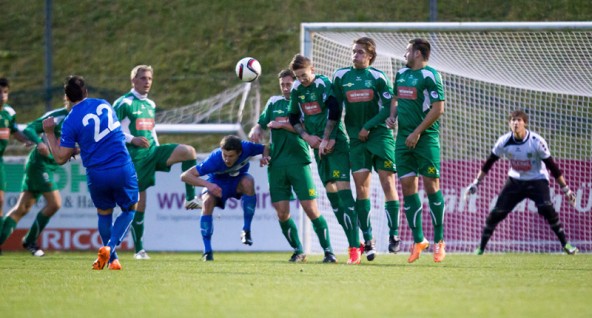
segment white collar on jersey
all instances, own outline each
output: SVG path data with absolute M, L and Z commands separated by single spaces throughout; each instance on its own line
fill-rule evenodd
M 139 93 L 133 88 L 132 87 L 131 91 L 134 95 L 135 96 L 139 99 L 147 99 L 148 94 L 143 95 Z

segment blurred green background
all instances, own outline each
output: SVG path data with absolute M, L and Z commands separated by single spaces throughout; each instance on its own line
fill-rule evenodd
M 430 18 L 430 0 L 408 1 L 334 1 L 252 0 L 248 1 L 228 0 L 204 1 L 191 0 L 163 1 L 52 0 L 52 46 L 53 50 L 52 103 L 55 107 L 61 107 L 62 81 L 68 74 L 81 74 L 87 79 L 93 97 L 104 98 L 111 102 L 130 89 L 129 73 L 132 67 L 138 64 L 151 64 L 154 68 L 154 84 L 150 95 L 161 109 L 168 109 L 188 104 L 211 96 L 239 83 L 234 74 L 234 64 L 244 56 L 255 56 L 262 64 L 263 74 L 260 79 L 262 104 L 270 96 L 278 93 L 276 73 L 286 67 L 292 56 L 300 51 L 300 22 L 428 22 Z M 38 117 L 46 111 L 45 66 L 45 1 L 0 0 L 1 15 L 0 22 L 0 76 L 8 77 L 11 82 L 11 94 L 9 102 L 17 111 L 19 123 L 24 123 Z M 437 5 L 437 22 L 528 21 L 584 21 L 592 19 L 592 2 L 584 0 L 438 0 Z M 171 142 L 167 138 L 192 144 L 200 152 L 207 152 L 216 146 L 220 136 L 192 136 L 172 137 L 164 136 L 160 142 Z

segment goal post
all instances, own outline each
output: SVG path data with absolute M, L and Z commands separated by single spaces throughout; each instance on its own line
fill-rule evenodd
M 256 81 L 255 83 L 245 83 L 231 87 L 218 94 L 203 100 L 196 101 L 191 104 L 157 112 L 155 116 L 155 129 L 157 133 L 168 134 L 225 134 L 230 133 L 239 135 L 243 138 L 247 138 L 245 130 L 254 125 L 261 108 L 260 101 L 259 85 Z
M 592 251 L 592 22 L 534 22 L 462 23 L 301 23 L 301 52 L 312 59 L 316 73 L 330 77 L 337 68 L 351 65 L 351 47 L 354 39 L 365 35 L 376 40 L 378 55 L 373 66 L 385 72 L 392 81 L 397 70 L 404 66 L 404 53 L 409 39 L 427 38 L 433 46 L 429 64 L 442 74 L 446 96 L 445 112 L 441 119 L 441 188 L 445 198 L 445 238 L 448 252 L 471 252 L 478 244 L 485 219 L 507 177 L 508 165 L 505 159 L 498 161 L 481 186 L 477 195 L 465 202 L 462 198 L 463 189 L 471 183 L 498 137 L 508 131 L 507 115 L 514 109 L 524 109 L 530 116 L 529 129 L 542 135 L 548 142 L 552 154 L 577 198 L 575 209 L 568 204 L 554 179 L 550 181 L 552 201 L 562 220 L 568 239 L 583 251 Z M 561 252 L 561 245 L 531 201 L 524 201 L 498 227 L 488 245 L 488 252 Z M 373 172 L 371 199 L 373 231 L 378 251 L 386 254 L 388 243 L 388 229 L 384 206 L 384 196 L 377 177 Z M 333 214 L 320 181 L 318 181 L 319 207 L 329 223 L 332 242 L 337 253 L 347 251 L 347 240 Z M 433 230 L 428 211 L 427 198 L 420 183 L 420 196 L 424 205 L 423 225 L 426 238 L 433 242 Z M 405 217 L 401 210 L 400 233 L 406 250 L 413 241 Z M 311 253 L 321 252 L 317 239 L 309 229 L 302 238 Z

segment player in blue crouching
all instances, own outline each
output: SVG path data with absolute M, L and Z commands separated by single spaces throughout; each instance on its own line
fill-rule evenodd
M 91 267 L 95 270 L 102 270 L 107 263 L 110 270 L 121 270 L 121 265 L 117 257 L 115 250 L 125 236 L 134 216 L 139 196 L 137 177 L 132 161 L 125 144 L 125 138 L 119 122 L 111 105 L 106 100 L 91 98 L 87 98 L 88 94 L 84 79 L 80 76 L 73 75 L 67 78 L 64 88 L 66 96 L 73 106 L 70 113 L 63 121 L 61 138 L 59 143 L 54 132 L 55 122 L 54 118 L 50 116 L 43 121 L 43 128 L 48 140 L 48 144 L 56 162 L 61 165 L 67 162 L 74 153 L 78 143 L 83 164 L 86 169 L 88 187 L 93 202 L 97 209 L 98 217 L 98 229 L 104 246 L 99 249 L 98 257 Z M 122 212 L 113 223 L 112 212 L 117 203 L 121 208 Z
M 262 164 L 267 164 L 269 150 L 263 145 L 245 141 L 234 135 L 229 135 L 224 137 L 220 143 L 220 148 L 215 149 L 204 161 L 198 164 L 193 168 L 187 170 L 181 174 L 181 181 L 196 186 L 205 188 L 202 194 L 203 206 L 200 224 L 204 247 L 203 261 L 213 261 L 213 251 L 211 245 L 211 240 L 213 233 L 213 220 L 212 215 L 215 207 L 224 208 L 226 201 L 230 198 L 241 199 L 241 205 L 244 211 L 244 223 L 241 235 L 241 242 L 246 245 L 252 245 L 251 230 L 251 224 L 255 211 L 256 201 L 254 179 L 248 172 L 250 158 L 262 154 Z M 207 179 L 200 178 L 207 175 Z

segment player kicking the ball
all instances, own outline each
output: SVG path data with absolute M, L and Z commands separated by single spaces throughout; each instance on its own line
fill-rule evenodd
M 493 148 L 491 154 L 482 167 L 475 180 L 467 189 L 465 195 L 476 193 L 477 188 L 493 165 L 500 157 L 505 156 L 510 160 L 511 167 L 508 173 L 509 177 L 500 193 L 496 204 L 487 217 L 481 238 L 480 246 L 476 249 L 475 254 L 482 255 L 497 225 L 506 218 L 516 205 L 526 198 L 531 199 L 536 204 L 539 214 L 544 217 L 559 240 L 565 252 L 570 255 L 576 254 L 579 250 L 567 241 L 563 226 L 550 198 L 549 177 L 548 168 L 551 173 L 572 205 L 575 204 L 576 196 L 569 188 L 560 170 L 555 163 L 552 158 L 546 141 L 539 135 L 526 129 L 528 122 L 528 116 L 524 111 L 516 110 L 511 113 L 509 119 L 510 131 L 499 138 Z
M 122 269 L 115 250 L 125 236 L 134 216 L 138 198 L 138 183 L 132 160 L 125 145 L 125 138 L 114 111 L 108 102 L 101 99 L 87 98 L 88 94 L 84 79 L 79 76 L 69 76 L 66 81 L 64 88 L 67 97 L 72 106 L 70 114 L 65 118 L 62 124 L 62 133 L 59 142 L 55 134 L 56 121 L 54 117 L 48 117 L 43 120 L 43 128 L 46 135 L 50 150 L 54 157 L 56 164 L 64 165 L 72 155 L 76 153 L 76 145 L 79 146 L 83 164 L 86 169 L 89 192 L 98 214 L 98 229 L 104 246 L 99 249 L 98 257 L 91 267 L 96 270 L 101 270 L 108 264 L 109 269 L 118 270 Z M 113 210 L 116 204 L 120 206 L 122 211 L 113 222 Z

